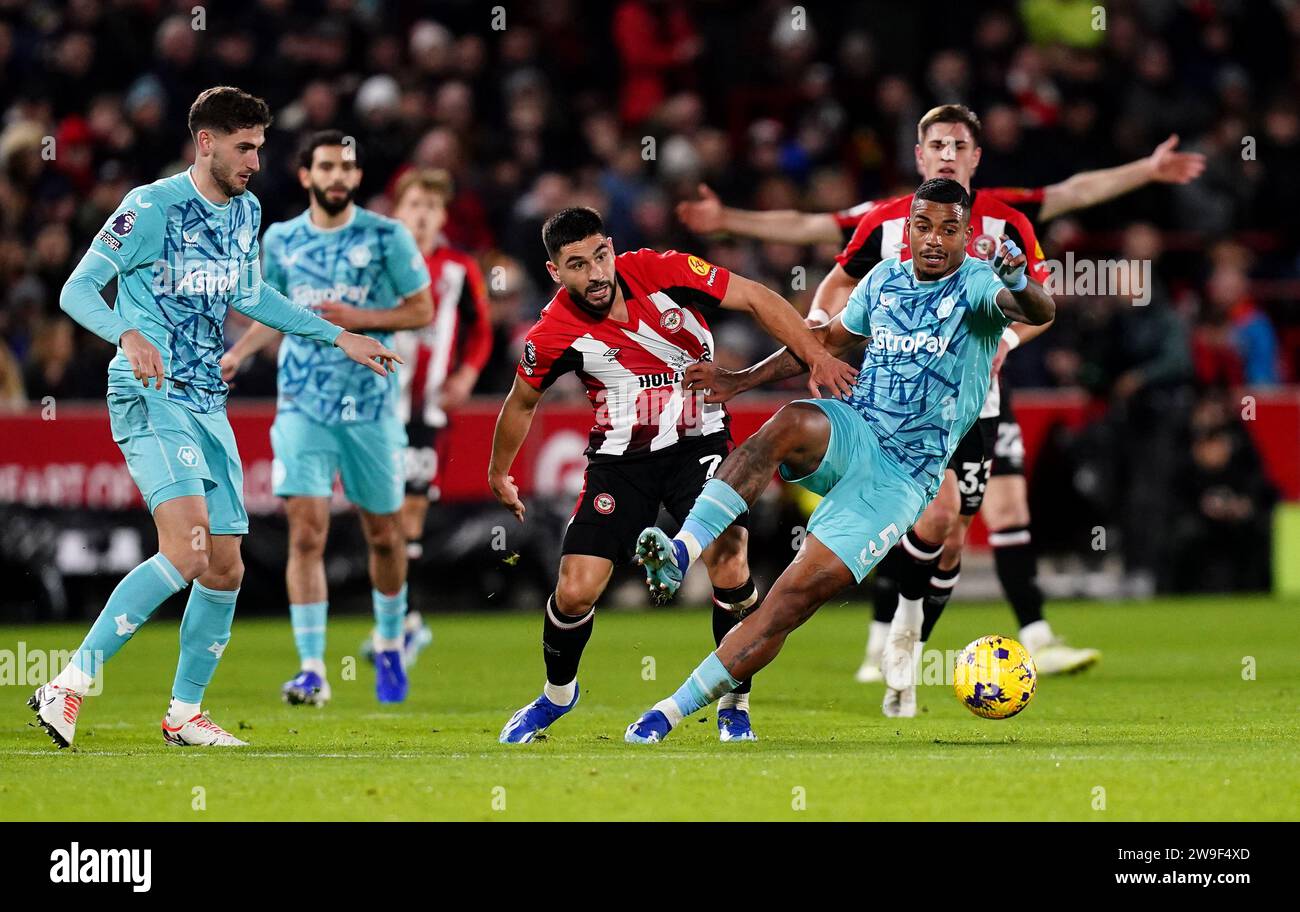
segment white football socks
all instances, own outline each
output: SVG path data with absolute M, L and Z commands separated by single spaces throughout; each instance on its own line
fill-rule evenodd
M 548 681 L 544 684 L 544 694 L 547 699 L 559 706 L 567 706 L 572 703 L 576 692 L 576 678 L 565 685 L 555 685 Z
M 177 728 L 201 713 L 201 704 L 195 703 L 185 703 L 172 698 L 167 714 L 167 722 L 170 727 Z
M 69 663 L 50 683 L 54 686 L 82 695 L 88 694 L 94 685 L 94 679 L 75 664 Z

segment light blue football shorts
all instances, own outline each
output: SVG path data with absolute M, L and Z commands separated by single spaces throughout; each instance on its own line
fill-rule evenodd
M 272 424 L 271 439 L 274 456 L 273 471 L 273 494 L 283 497 L 298 496 L 331 497 L 336 475 L 341 477 L 344 492 L 349 501 L 367 512 L 384 515 L 398 512 L 404 497 L 406 429 L 395 416 L 387 416 L 377 421 L 325 424 L 298 412 L 280 410 Z
M 913 525 L 932 498 L 924 486 L 906 475 L 883 453 L 878 439 L 865 418 L 847 403 L 834 399 L 799 400 L 820 408 L 831 422 L 831 433 L 826 453 L 816 471 L 802 478 L 791 478 L 784 465 L 779 468 L 783 479 L 824 497 L 810 516 L 808 531 L 842 560 L 860 584 L 874 566 Z
M 112 437 L 122 451 L 129 470 L 151 513 L 163 502 L 183 496 L 205 496 L 211 535 L 246 535 L 250 526 L 243 498 L 243 471 L 235 439 L 224 408 L 210 413 L 197 413 L 163 396 L 119 387 L 108 390 L 107 399 Z

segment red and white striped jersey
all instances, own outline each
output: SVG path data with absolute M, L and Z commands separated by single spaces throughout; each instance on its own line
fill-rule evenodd
M 725 432 L 729 421 L 724 405 L 703 403 L 703 394 L 683 391 L 684 370 L 692 363 L 713 358 L 714 344 L 704 312 L 719 306 L 728 288 L 730 272 L 689 254 L 641 249 L 616 256 L 616 278 L 629 312 L 626 322 L 592 314 L 573 303 L 566 290 L 559 290 L 528 334 L 516 375 L 535 389 L 545 390 L 566 372 L 577 372 L 595 412 L 587 452 L 588 458 L 625 457 L 660 451 L 686 438 Z
M 424 256 L 432 283 L 433 318 L 429 324 L 419 329 L 397 332 L 394 337 L 394 348 L 403 358 L 404 364 L 399 372 L 398 418 L 405 424 L 415 415 L 431 427 L 445 427 L 447 417 L 441 406 L 441 389 L 446 377 L 464 363 L 481 371 L 490 354 L 492 339 L 485 284 L 480 269 L 472 257 L 443 243 Z

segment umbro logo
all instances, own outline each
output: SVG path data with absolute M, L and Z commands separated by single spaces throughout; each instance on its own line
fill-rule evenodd
M 612 362 L 616 361 L 617 356 L 621 350 L 620 348 L 615 348 L 611 347 L 604 352 L 603 356 L 608 362 Z

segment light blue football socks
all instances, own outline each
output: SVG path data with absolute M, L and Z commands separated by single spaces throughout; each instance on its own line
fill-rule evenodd
M 655 704 L 654 709 L 662 711 L 672 727 L 676 727 L 685 717 L 708 705 L 723 695 L 732 691 L 741 683 L 730 674 L 716 653 L 711 653 L 692 673 L 672 696 Z
M 689 558 L 692 562 L 743 513 L 748 509 L 748 504 L 738 492 L 724 481 L 714 478 L 706 482 L 675 539 L 685 544 Z
M 226 591 L 210 589 L 194 581 L 180 628 L 180 656 L 172 692 L 174 699 L 185 704 L 199 704 L 229 641 L 239 589 Z
M 328 609 L 328 601 L 290 605 L 290 615 L 295 645 L 303 667 L 307 668 L 309 663 L 319 663 L 319 667 L 323 668 L 326 644 L 326 633 Z
M 71 665 L 92 680 L 98 677 L 104 663 L 115 655 L 144 623 L 151 618 L 163 601 L 186 586 L 182 575 L 163 554 L 158 553 L 140 564 L 124 577 L 114 589 L 104 607 L 72 659 Z M 72 688 L 84 692 L 85 684 L 83 680 L 80 687 Z
M 390 596 L 384 594 L 377 589 L 372 589 L 372 597 L 377 639 L 391 642 L 397 641 L 395 648 L 400 649 L 404 633 L 403 626 L 407 608 L 408 585 L 404 584 L 398 592 Z

